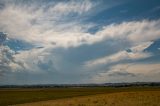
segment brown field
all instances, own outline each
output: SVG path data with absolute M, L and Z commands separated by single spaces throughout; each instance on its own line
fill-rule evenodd
M 128 92 L 120 92 L 100 94 L 87 96 L 79 97 L 65 98 L 67 99 L 52 100 L 36 102 L 23 104 L 15 105 L 13 106 L 160 106 L 160 91 L 135 91 L 131 92 L 132 91 Z

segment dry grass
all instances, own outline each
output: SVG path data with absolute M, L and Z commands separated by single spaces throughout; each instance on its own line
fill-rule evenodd
M 89 96 L 81 97 L 76 97 L 65 99 L 54 100 L 44 101 L 32 103 L 28 103 L 19 105 L 14 105 L 17 106 L 160 106 L 160 91 L 135 91 L 133 92 L 123 92 L 107 94 L 101 94 Z
M 0 106 L 5 106 L 17 104 L 30 103 L 34 102 L 50 100 L 54 100 L 68 98 L 84 96 L 94 95 L 99 94 L 105 94 L 125 92 L 129 92 L 146 91 L 160 91 L 160 88 L 158 87 L 124 87 L 120 88 L 108 87 L 83 87 L 81 88 L 25 88 L 7 89 L 0 89 Z M 82 105 L 84 104 L 79 104 Z M 96 101 L 95 102 L 96 104 Z

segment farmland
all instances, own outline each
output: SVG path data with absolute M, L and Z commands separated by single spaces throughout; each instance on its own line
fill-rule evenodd
M 122 92 L 106 94 L 100 94 L 89 96 L 79 97 L 75 97 L 67 99 L 54 100 L 44 101 L 32 103 L 28 103 L 19 105 L 14 105 L 17 106 L 160 106 L 160 91 L 135 91 L 133 92 Z
M 117 93 L 129 93 L 133 92 L 133 95 L 137 95 L 140 97 L 139 99 L 145 101 L 150 101 L 143 97 L 150 97 L 154 100 L 151 100 L 151 101 L 158 100 L 160 99 L 160 88 L 158 87 L 127 87 L 123 88 L 105 87 L 81 87 L 75 88 L 71 87 L 73 88 L 12 88 L 8 89 L 6 88 L 4 89 L 0 89 L 0 106 L 12 105 L 16 104 L 20 104 L 33 102 L 44 101 L 53 100 L 58 101 L 62 99 L 77 98 L 80 98 L 78 102 L 76 104 L 80 104 L 78 103 L 84 100 L 84 101 L 86 100 L 82 98 L 88 96 L 94 101 L 94 96 L 97 96 L 95 97 L 96 99 L 98 95 L 102 95 L 102 97 L 101 96 L 97 98 L 101 98 L 100 100 L 104 100 L 103 99 L 101 99 L 106 97 L 103 95 L 108 95 L 115 94 L 120 95 Z M 125 99 L 127 99 L 126 97 L 130 96 L 130 94 L 126 94 Z M 145 95 L 144 96 L 140 93 L 134 93 L 136 92 L 141 92 Z M 118 96 L 113 96 L 112 100 L 113 99 L 114 99 L 116 98 L 113 98 Z M 142 95 L 142 99 L 140 96 L 139 95 Z M 73 100 L 74 104 L 75 103 L 74 99 Z M 105 98 L 110 98 L 111 97 L 107 97 Z M 101 104 L 102 101 L 100 101 Z M 84 105 L 83 105 L 81 106 L 86 106 Z M 93 99 L 92 97 L 93 95 Z M 98 99 L 97 101 L 99 101 Z M 64 101 L 63 103 L 65 103 Z M 67 106 L 67 103 L 66 104 Z M 144 100 L 143 99 L 144 98 Z

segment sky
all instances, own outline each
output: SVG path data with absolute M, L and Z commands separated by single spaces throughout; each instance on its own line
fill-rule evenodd
M 106 83 L 129 82 L 160 82 L 160 0 L 0 0 L 0 85 L 17 84 L 68 84 L 91 83 Z

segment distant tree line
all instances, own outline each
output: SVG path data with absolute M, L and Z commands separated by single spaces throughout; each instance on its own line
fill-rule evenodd
M 45 84 L 29 85 L 0 85 L 0 88 L 63 88 L 78 87 L 135 87 L 133 86 L 138 87 L 143 87 L 147 86 L 145 87 L 149 86 L 147 87 L 151 86 L 153 87 L 155 86 L 160 87 L 160 82 L 135 82 L 131 83 L 112 83 L 96 84 Z

